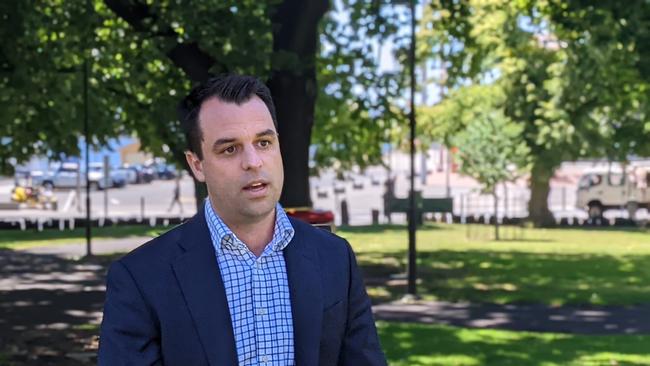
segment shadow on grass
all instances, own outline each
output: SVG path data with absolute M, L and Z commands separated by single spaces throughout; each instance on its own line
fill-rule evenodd
M 648 336 L 585 336 L 542 334 L 485 330 L 471 330 L 442 326 L 381 322 L 378 327 L 382 344 L 391 365 L 397 366 L 434 365 L 514 365 L 518 366 L 539 365 L 650 365 L 650 357 L 647 353 Z
M 548 254 L 470 250 L 462 251 L 441 250 L 418 253 L 417 268 L 419 281 L 418 292 L 427 299 L 492 303 L 538 303 L 552 305 L 572 304 L 617 305 L 650 304 L 650 255 L 616 256 L 585 254 Z M 406 250 L 386 253 L 374 253 L 362 252 L 357 254 L 373 302 L 377 303 L 399 299 L 406 291 L 406 281 L 403 276 L 394 276 L 406 271 Z
M 0 249 L 0 346 L 0 354 L 4 354 L 6 361 L 1 365 L 93 365 L 96 351 L 96 330 L 88 329 L 86 325 L 100 321 L 103 306 L 105 274 L 109 263 L 120 255 L 100 256 L 77 261 L 65 260 L 51 255 L 39 255 L 22 252 Z

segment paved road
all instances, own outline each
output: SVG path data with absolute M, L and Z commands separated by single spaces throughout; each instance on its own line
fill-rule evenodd
M 381 320 L 426 323 L 433 323 L 472 328 L 480 328 L 503 329 L 521 331 L 564 333 L 595 335 L 608 334 L 650 334 L 650 305 L 626 307 L 616 306 L 598 307 L 594 306 L 582 307 L 569 306 L 557 307 L 550 307 L 542 305 L 510 305 L 455 303 L 440 301 L 414 304 L 390 303 L 377 305 L 373 307 L 376 318 Z
M 141 216 L 142 202 L 144 200 L 144 211 L 145 217 L 153 215 L 158 216 L 172 214 L 178 215 L 180 211 L 178 206 L 174 206 L 170 212 L 168 212 L 172 201 L 175 184 L 175 180 L 157 180 L 147 184 L 134 184 L 119 188 L 113 188 L 103 191 L 91 191 L 91 208 L 92 216 L 96 218 L 104 215 L 105 209 L 109 217 L 126 217 L 133 216 L 137 217 Z M 82 190 L 79 210 L 74 197 L 77 190 L 62 189 L 54 191 L 59 206 L 57 211 L 32 209 L 6 210 L 0 211 L 0 218 L 6 219 L 16 217 L 85 217 L 85 190 Z M 195 213 L 193 180 L 186 174 L 181 181 L 181 199 L 184 213 L 190 215 Z M 0 180 L 0 202 L 10 202 L 10 193 L 13 183 L 9 183 L 5 180 Z

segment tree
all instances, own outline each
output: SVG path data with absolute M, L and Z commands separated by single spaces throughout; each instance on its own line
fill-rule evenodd
M 631 16 L 609 1 L 590 6 L 580 1 L 563 1 L 541 2 L 527 1 L 511 2 L 499 0 L 460 2 L 440 0 L 431 3 L 438 21 L 430 26 L 437 31 L 436 38 L 445 40 L 449 50 L 451 87 L 461 88 L 473 84 L 500 85 L 506 96 L 503 109 L 506 116 L 523 127 L 523 138 L 532 156 L 530 219 L 537 225 L 553 225 L 554 221 L 547 204 L 550 180 L 559 164 L 564 160 L 590 156 L 626 157 L 632 151 L 647 151 L 647 139 L 638 138 L 649 132 L 645 122 L 647 114 L 647 79 L 643 80 L 636 43 L 648 36 L 641 31 L 647 23 L 648 5 L 638 1 L 633 10 L 642 15 Z M 620 26 L 633 19 L 634 26 Z
M 516 180 L 526 170 L 528 161 L 528 148 L 521 138 L 523 130 L 521 125 L 513 123 L 498 109 L 489 109 L 484 111 L 469 123 L 468 127 L 452 139 L 454 146 L 458 147 L 462 173 L 472 177 L 483 185 L 483 192 L 491 194 L 494 200 L 494 217 L 495 239 L 499 241 L 498 206 L 497 184 Z
M 250 70 L 259 75 L 268 74 L 268 83 L 275 101 L 281 147 L 285 168 L 285 183 L 281 200 L 285 206 L 310 206 L 307 157 L 317 91 L 315 65 L 318 24 L 329 5 L 327 0 L 269 2 L 239 1 L 230 3 L 199 1 L 200 9 L 184 5 L 173 5 L 140 11 L 143 5 L 131 6 L 129 1 L 107 1 L 112 10 L 136 29 L 143 27 L 154 32 L 159 29 L 173 29 L 174 16 L 159 16 L 166 21 L 159 27 L 146 21 L 169 9 L 169 14 L 182 16 L 184 26 L 192 27 L 194 32 L 188 29 L 190 45 L 176 45 L 167 54 L 179 68 L 183 69 L 193 81 L 203 81 L 211 74 L 227 71 L 245 71 L 246 60 L 250 61 Z M 235 27 L 227 22 L 214 22 L 215 17 L 235 21 Z M 267 42 L 272 39 L 272 50 L 256 43 Z M 215 33 L 208 32 L 216 23 L 220 23 Z M 257 32 L 255 28 L 250 28 L 251 24 L 258 25 Z M 177 32 L 170 32 L 172 36 L 177 36 Z M 197 19 L 196 14 L 205 15 Z M 233 54 L 236 50 L 242 54 Z
M 340 172 L 356 167 L 382 164 L 382 144 L 393 141 L 406 118 L 405 113 L 397 105 L 405 87 L 405 78 L 399 70 L 382 69 L 380 63 L 381 54 L 386 44 L 404 44 L 404 36 L 398 31 L 408 23 L 408 18 L 403 16 L 404 7 L 394 6 L 388 3 L 347 0 L 338 3 L 327 15 L 321 25 L 321 49 L 317 60 L 318 70 L 318 81 L 321 88 L 317 102 L 315 127 L 312 142 L 314 149 L 314 173 L 322 169 L 334 166 Z
M 23 160 L 34 154 L 46 154 L 53 158 L 78 155 L 77 138 L 81 133 L 81 93 L 83 61 L 87 58 L 90 64 L 91 144 L 103 145 L 109 138 L 124 134 L 135 134 L 147 150 L 184 164 L 184 144 L 175 109 L 179 99 L 195 84 L 216 73 L 240 72 L 258 75 L 267 80 L 276 103 L 285 171 L 285 185 L 281 201 L 286 206 L 309 206 L 308 154 L 314 119 L 318 121 L 315 140 L 318 146 L 317 162 L 340 161 L 367 164 L 379 161 L 379 143 L 386 140 L 385 127 L 397 124 L 398 111 L 388 109 L 390 96 L 399 93 L 399 85 L 387 74 L 379 79 L 373 69 L 377 61 L 366 54 L 370 43 L 395 29 L 393 22 L 376 4 L 359 1 L 344 1 L 350 9 L 347 22 L 357 33 L 339 33 L 335 17 L 320 24 L 330 5 L 328 0 L 215 1 L 211 0 L 193 1 L 191 5 L 174 1 L 136 2 L 125 0 L 91 0 L 90 10 L 81 2 L 50 0 L 33 4 L 24 0 L 2 3 L 0 10 L 4 20 L 0 34 L 6 42 L 0 45 L 0 68 L 4 76 L 0 81 L 0 104 L 5 121 L 3 134 L 12 140 L 0 149 L 0 160 L 5 162 L 11 157 Z M 341 126 L 334 121 L 342 121 L 358 133 L 340 136 Z M 320 47 L 323 40 L 329 40 L 336 52 L 329 52 Z M 206 192 L 203 185 L 197 183 L 197 205 Z M 343 148 L 358 146 L 357 141 L 366 142 L 367 149 L 356 148 L 345 154 Z M 328 93 L 337 84 L 344 93 Z M 335 160 L 328 157 L 334 154 L 333 146 L 339 146 Z M 351 92 L 352 86 L 360 87 L 363 92 Z M 330 109 L 343 118 L 331 118 Z M 341 106 L 359 106 L 351 111 Z M 323 96 L 316 107 L 318 92 Z M 42 131 L 35 137 L 33 131 Z
M 184 145 L 175 107 L 194 82 L 201 80 L 211 72 L 238 71 L 260 74 L 269 67 L 268 60 L 271 50 L 270 22 L 257 14 L 266 12 L 266 5 L 255 2 L 203 2 L 190 9 L 175 2 L 157 2 L 153 5 L 118 1 L 92 1 L 90 9 L 82 2 L 70 2 L 51 0 L 32 5 L 26 1 L 3 3 L 2 15 L 7 21 L 0 30 L 3 41 L 0 52 L 4 73 L 0 104 L 4 112 L 3 119 L 14 123 L 4 123 L 3 136 L 10 136 L 11 144 L 4 144 L 0 156 L 4 162 L 11 156 L 23 160 L 34 154 L 45 154 L 55 159 L 79 154 L 77 139 L 81 134 L 82 82 L 84 58 L 90 63 L 89 104 L 91 129 L 90 143 L 96 146 L 105 144 L 109 138 L 126 134 L 135 134 L 149 151 L 183 162 Z M 225 18 L 223 22 L 213 22 L 208 15 Z M 257 52 L 249 53 L 247 48 L 255 48 Z M 228 16 L 236 12 L 242 16 Z M 195 19 L 195 14 L 205 15 Z M 33 131 L 41 131 L 36 137 Z
M 420 134 L 439 141 L 443 141 L 447 146 L 458 148 L 458 157 L 460 161 L 460 171 L 464 174 L 472 177 L 482 184 L 482 191 L 494 197 L 495 237 L 499 239 L 498 221 L 497 190 L 498 184 L 514 180 L 530 170 L 529 148 L 524 142 L 522 125 L 514 122 L 504 115 L 505 94 L 499 85 L 473 85 L 455 90 L 445 99 L 435 106 L 420 108 L 421 122 Z

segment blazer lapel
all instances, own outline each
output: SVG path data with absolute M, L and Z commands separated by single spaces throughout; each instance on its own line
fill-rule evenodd
M 296 231 L 293 239 L 286 247 L 284 252 L 291 298 L 294 334 L 295 365 L 318 365 L 322 316 L 322 291 L 320 277 L 320 270 L 317 259 L 317 255 L 311 246 L 306 245 L 304 235 L 301 231 L 300 223 L 293 224 Z
M 230 315 L 224 287 L 220 273 L 203 211 L 199 209 L 199 213 L 190 221 L 186 224 L 179 245 L 187 251 L 173 262 L 173 269 L 181 288 L 199 335 L 202 345 L 210 364 L 214 366 L 231 365 L 237 365 L 236 350 Z

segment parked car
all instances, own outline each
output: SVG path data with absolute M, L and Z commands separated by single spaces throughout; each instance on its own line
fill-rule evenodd
M 630 218 L 634 218 L 637 210 L 641 208 L 650 208 L 650 193 L 648 189 L 650 182 L 650 170 L 637 168 L 624 171 L 620 169 L 604 169 L 588 171 L 579 179 L 576 204 L 577 208 L 586 210 L 590 218 L 601 218 L 605 210 L 612 209 L 627 209 Z
M 135 177 L 135 181 L 133 183 L 137 184 L 150 183 L 154 178 L 154 174 L 152 169 L 145 167 L 141 165 L 123 165 L 123 168 L 130 170 Z
M 53 171 L 37 172 L 31 175 L 33 187 L 42 186 L 49 189 L 56 187 L 67 188 L 76 187 L 77 183 L 78 166 L 76 164 L 68 163 L 63 163 L 59 168 Z
M 85 186 L 86 177 L 83 171 L 80 171 L 78 163 L 74 162 L 64 162 L 55 170 L 46 172 L 40 175 L 35 175 L 32 177 L 34 186 L 40 185 L 48 189 L 61 188 L 75 188 L 79 184 Z M 97 177 L 95 175 L 89 177 L 90 186 L 98 188 L 103 185 L 103 182 L 96 182 Z
M 128 168 L 124 167 L 115 168 L 115 174 L 119 174 L 125 178 L 126 184 L 136 184 L 137 182 L 137 173 L 138 172 L 133 169 Z
M 287 215 L 306 222 L 313 225 L 317 227 L 321 227 L 333 233 L 335 227 L 334 222 L 334 212 L 327 210 L 316 209 L 305 207 L 300 207 L 298 208 L 285 208 Z
M 47 189 L 62 188 L 76 188 L 78 184 L 84 188 L 86 185 L 86 175 L 84 170 L 80 168 L 78 163 L 74 162 L 64 162 L 55 170 L 39 174 L 32 174 L 32 184 L 35 186 L 42 186 Z M 91 189 L 104 189 L 114 187 L 120 187 L 126 185 L 126 177 L 122 172 L 109 169 L 110 178 L 108 182 L 104 179 L 104 170 L 103 163 L 92 163 L 89 165 L 88 178 L 88 184 Z
M 114 187 L 123 187 L 126 183 L 127 178 L 125 173 L 120 170 L 113 169 L 109 167 L 109 177 L 108 182 L 104 177 L 105 168 L 103 163 L 89 163 L 89 180 L 91 188 L 104 189 Z
M 170 164 L 157 164 L 156 167 L 156 171 L 158 179 L 169 180 L 176 178 L 177 174 L 178 174 L 175 166 Z

